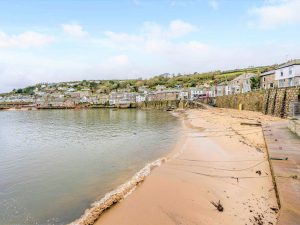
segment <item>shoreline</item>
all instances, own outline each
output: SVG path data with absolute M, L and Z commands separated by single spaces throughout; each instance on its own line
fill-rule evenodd
M 180 153 L 176 150 L 182 145 L 184 138 L 179 138 L 170 149 L 166 155 L 163 155 L 159 158 L 153 161 L 148 163 L 142 168 L 138 171 L 128 180 L 111 191 L 107 193 L 101 198 L 95 201 L 91 204 L 89 208 L 87 208 L 81 217 L 68 224 L 72 225 L 95 224 L 96 220 L 98 220 L 103 213 L 111 208 L 116 204 L 124 200 L 135 191 L 136 187 L 137 189 L 151 173 L 155 168 L 159 167 L 169 160 L 177 154 Z M 178 111 L 174 112 L 170 112 L 171 116 L 177 117 L 180 121 L 182 129 L 184 126 L 184 121 L 183 116 Z M 183 133 L 184 129 L 179 132 Z
M 177 141 L 173 150 L 166 156 L 168 160 L 159 167 L 155 168 L 147 178 L 143 181 L 143 185 L 138 185 L 135 191 L 117 204 L 112 204 L 94 224 L 99 225 L 122 224 L 126 225 L 139 224 L 224 224 L 254 224 L 258 221 L 263 221 L 270 224 L 276 224 L 277 214 L 269 208 L 278 208 L 265 148 L 262 143 L 262 137 L 257 138 L 261 128 L 245 128 L 238 123 L 230 125 L 233 121 L 238 122 L 244 120 L 251 121 L 261 119 L 271 122 L 279 119 L 266 116 L 259 113 L 226 109 L 208 109 L 206 110 L 183 110 L 182 122 L 186 133 Z M 224 212 L 218 212 L 211 203 L 220 201 L 224 208 Z M 214 116 L 218 118 L 202 119 L 206 116 Z M 253 118 L 248 119 L 250 113 Z M 72 223 L 76 224 L 86 224 L 84 223 Z M 228 121 L 230 116 L 232 121 Z

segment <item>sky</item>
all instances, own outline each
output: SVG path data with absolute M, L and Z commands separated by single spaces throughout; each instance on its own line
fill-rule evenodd
M 145 78 L 164 73 L 189 73 L 242 68 L 250 66 L 271 65 L 300 57 L 300 0 L 113 0 L 18 0 L 0 0 L 0 92 L 8 92 L 15 88 L 20 88 L 42 82 L 54 82 L 90 79 L 114 79 Z

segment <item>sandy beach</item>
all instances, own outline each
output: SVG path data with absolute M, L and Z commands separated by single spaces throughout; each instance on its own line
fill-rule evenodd
M 230 225 L 251 224 L 276 224 L 278 214 L 273 210 L 278 208 L 263 137 L 261 127 L 248 125 L 246 123 L 269 123 L 279 119 L 254 112 L 225 109 L 212 108 L 203 110 L 198 109 L 176 112 L 183 118 L 184 133 L 182 138 L 167 161 L 159 167 L 155 168 L 145 181 L 136 188 L 134 192 L 102 214 L 96 222 L 97 225 L 114 225 L 118 224 L 127 225 L 150 225 L 157 224 L 167 225 L 182 224 L 189 225 L 226 224 Z M 212 203 L 220 202 L 224 211 L 220 213 Z

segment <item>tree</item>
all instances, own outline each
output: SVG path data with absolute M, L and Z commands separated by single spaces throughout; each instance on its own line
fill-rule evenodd
M 260 86 L 260 78 L 257 76 L 252 77 L 250 79 L 251 89 L 253 90 L 254 89 L 258 89 Z
M 96 82 L 90 82 L 89 87 L 90 85 L 90 89 L 92 90 L 93 94 L 96 89 L 98 85 Z

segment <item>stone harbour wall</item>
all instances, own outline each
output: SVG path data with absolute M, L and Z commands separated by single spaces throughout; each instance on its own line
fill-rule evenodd
M 295 101 L 299 100 L 300 92 L 300 87 L 291 87 L 287 88 L 278 88 L 265 90 L 261 90 L 247 93 L 225 96 L 216 97 L 215 104 L 217 107 L 228 108 L 233 108 L 238 109 L 241 103 L 243 109 L 246 110 L 263 112 L 265 114 L 271 115 L 284 118 L 288 116 L 290 111 L 289 107 L 291 101 Z
M 264 96 L 264 91 L 254 91 L 256 92 L 251 92 L 240 94 L 231 95 L 223 96 L 216 97 L 216 101 L 215 105 L 218 107 L 227 108 L 233 108 L 238 109 L 240 104 L 242 104 L 242 108 L 245 110 L 256 111 L 262 111 Z
M 166 100 L 164 101 L 153 101 L 138 103 L 138 108 L 149 109 L 164 109 L 175 108 L 179 108 L 179 105 L 180 101 L 178 100 Z
M 161 109 L 163 110 L 174 109 L 181 108 L 179 109 L 194 108 L 201 108 L 203 107 L 195 102 L 193 102 L 185 100 L 161 100 L 159 101 L 151 101 L 139 103 L 137 105 L 138 108 L 145 109 Z

